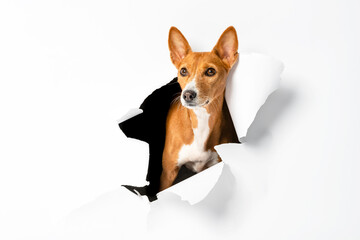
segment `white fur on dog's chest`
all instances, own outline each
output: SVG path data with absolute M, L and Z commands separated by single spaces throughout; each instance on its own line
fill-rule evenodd
M 194 137 L 193 142 L 189 145 L 185 145 L 180 149 L 178 159 L 178 166 L 181 166 L 185 164 L 190 164 L 193 171 L 197 172 L 202 171 L 205 165 L 212 165 L 216 163 L 218 158 L 218 154 L 210 150 L 205 150 L 205 144 L 209 136 L 210 131 L 209 126 L 209 119 L 210 115 L 205 108 L 197 108 L 193 110 L 197 117 L 197 128 L 193 129 Z

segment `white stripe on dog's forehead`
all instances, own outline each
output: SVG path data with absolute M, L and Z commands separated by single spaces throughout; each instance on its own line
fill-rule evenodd
M 196 86 L 196 74 L 193 79 L 186 85 L 183 91 L 190 90 L 195 91 L 196 93 L 198 92 Z

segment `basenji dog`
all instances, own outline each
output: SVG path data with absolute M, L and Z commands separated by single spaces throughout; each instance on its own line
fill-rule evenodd
M 178 174 L 180 167 L 184 165 L 191 170 L 195 172 L 199 172 L 221 161 L 221 159 L 213 147 L 223 143 L 238 142 L 238 140 L 225 99 L 225 91 L 227 79 L 229 72 L 238 59 L 238 41 L 235 28 L 231 26 L 225 30 L 214 47 L 211 52 L 193 52 L 188 42 L 180 31 L 174 27 L 170 28 L 168 42 L 171 60 L 178 71 L 178 82 L 182 90 L 180 95 L 173 102 L 169 110 L 166 122 L 166 136 L 162 162 L 163 169 L 160 180 L 160 191 L 161 191 L 171 186 Z

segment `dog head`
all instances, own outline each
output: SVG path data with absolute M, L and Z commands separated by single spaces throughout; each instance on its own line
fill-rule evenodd
M 182 105 L 188 108 L 204 107 L 217 98 L 223 95 L 225 90 L 227 77 L 230 70 L 236 62 L 238 58 L 238 41 L 236 31 L 234 27 L 230 27 L 225 30 L 214 47 L 211 52 L 192 52 L 191 48 L 187 41 L 180 31 L 176 28 L 172 27 L 169 32 L 169 39 L 168 41 L 171 59 L 173 63 L 178 70 L 178 81 L 182 89 L 181 98 Z

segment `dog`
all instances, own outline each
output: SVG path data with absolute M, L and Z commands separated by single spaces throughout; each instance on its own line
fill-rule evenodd
M 227 79 L 229 72 L 238 59 L 238 43 L 237 34 L 235 28 L 230 26 L 223 32 L 214 48 L 209 52 L 193 52 L 188 42 L 180 31 L 175 27 L 170 28 L 168 42 L 171 60 L 178 71 L 177 80 L 181 88 L 181 93 L 171 105 L 166 120 L 166 130 L 165 143 L 162 158 L 162 166 L 163 168 L 160 179 L 160 191 L 170 187 L 174 182 L 178 174 L 179 170 L 183 165 L 192 171 L 197 173 L 206 169 L 221 161 L 221 159 L 214 148 L 214 146 L 224 143 L 230 143 L 239 142 L 236 133 L 225 99 L 225 91 Z

